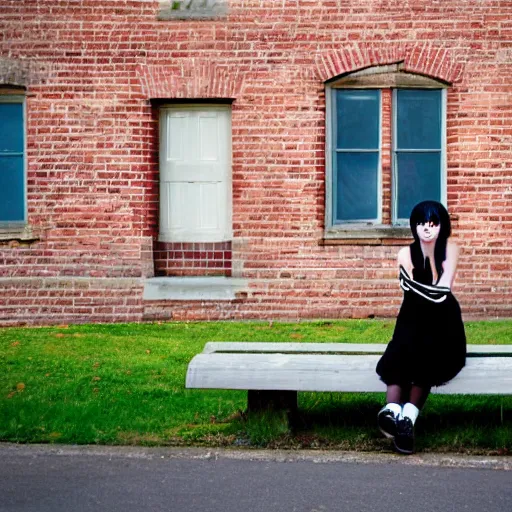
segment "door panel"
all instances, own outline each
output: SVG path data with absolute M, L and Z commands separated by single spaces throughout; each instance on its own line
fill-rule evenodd
M 230 111 L 229 107 L 204 107 L 163 108 L 161 113 L 160 198 L 160 241 L 223 241 L 231 238 L 231 134 Z

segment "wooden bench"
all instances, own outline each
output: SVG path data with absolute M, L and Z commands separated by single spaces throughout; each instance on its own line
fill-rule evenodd
M 375 372 L 377 361 L 386 348 L 386 344 L 302 343 L 218 342 L 210 342 L 205 345 L 203 352 L 195 356 L 189 364 L 186 379 L 186 388 L 231 389 L 248 390 L 248 411 L 270 408 L 281 408 L 294 412 L 297 407 L 297 395 L 299 391 L 334 392 L 385 392 L 385 386 Z M 432 389 L 432 393 L 451 394 L 489 394 L 512 395 L 512 345 L 468 345 L 466 366 L 457 377 L 444 386 Z

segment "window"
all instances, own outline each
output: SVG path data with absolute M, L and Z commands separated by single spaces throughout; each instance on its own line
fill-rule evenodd
M 335 106 L 333 132 L 335 133 L 332 159 L 333 175 L 333 224 L 346 222 L 365 221 L 380 221 L 379 194 L 380 140 L 380 90 L 364 90 L 336 89 L 333 95 L 333 102 Z
M 348 231 L 382 228 L 389 229 L 407 225 L 412 207 L 421 200 L 430 199 L 446 202 L 446 151 L 445 147 L 446 115 L 446 86 L 432 79 L 387 68 L 386 73 L 381 70 L 364 70 L 327 85 L 326 93 L 327 104 L 326 185 L 326 235 L 333 238 Z
M 393 145 L 394 210 L 395 214 L 394 218 L 398 221 L 409 219 L 411 211 L 415 204 L 425 199 L 442 200 L 442 187 L 444 179 L 443 148 L 444 119 L 443 110 L 443 90 L 439 89 L 428 90 L 406 89 L 397 89 L 393 91 L 394 120 L 393 127 L 394 132 Z
M 0 226 L 23 226 L 26 221 L 26 209 L 25 150 L 25 109 L 24 96 L 1 94 L 0 99 Z

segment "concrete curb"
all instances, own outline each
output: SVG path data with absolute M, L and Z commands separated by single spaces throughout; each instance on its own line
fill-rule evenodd
M 3 454 L 24 457 L 34 457 L 50 455 L 68 457 L 100 457 L 138 459 L 166 459 L 173 458 L 197 460 L 210 460 L 229 459 L 248 460 L 268 462 L 281 462 L 294 463 L 306 461 L 322 464 L 331 463 L 386 464 L 397 464 L 415 466 L 470 468 L 512 471 L 512 456 L 476 456 L 456 454 L 417 454 L 409 456 L 387 453 L 374 453 L 339 451 L 326 451 L 304 450 L 296 451 L 274 450 L 188 448 L 158 447 L 138 447 L 83 445 L 46 445 L 38 444 L 24 445 L 8 443 L 0 443 L 0 460 Z

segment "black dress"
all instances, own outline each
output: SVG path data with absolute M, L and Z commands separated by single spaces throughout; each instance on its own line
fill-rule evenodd
M 417 241 L 411 245 L 411 258 L 414 266 L 412 279 L 401 266 L 400 271 L 400 284 L 405 293 L 397 319 L 393 336 L 377 365 L 376 371 L 386 385 L 395 384 L 406 386 L 413 384 L 423 387 L 439 386 L 454 378 L 465 365 L 466 349 L 466 338 L 459 304 L 449 288 L 432 285 L 433 278 L 428 257 L 422 266 L 417 260 L 423 261 L 423 256 L 416 253 L 421 250 Z

